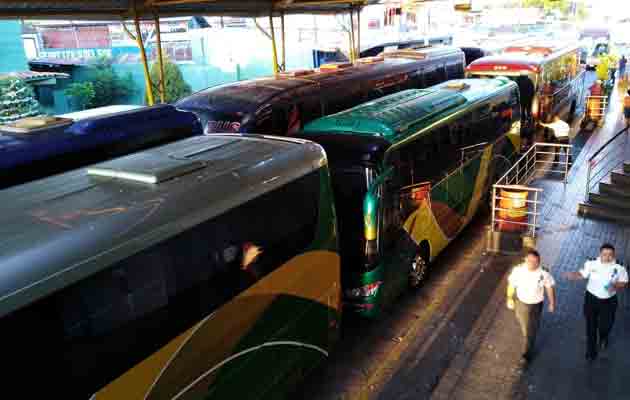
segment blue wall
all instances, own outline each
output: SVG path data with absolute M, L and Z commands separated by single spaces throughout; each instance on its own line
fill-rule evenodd
M 4 73 L 16 71 L 28 71 L 28 66 L 21 35 L 22 31 L 21 23 L 17 21 L 0 21 L 0 49 L 2 49 L 2 62 L 0 62 L 0 73 Z
M 210 65 L 186 64 L 178 64 L 185 80 L 191 87 L 193 92 L 221 84 L 264 76 L 272 74 L 272 67 L 270 62 L 266 63 L 261 63 L 238 66 L 234 72 L 226 72 L 217 67 Z M 136 87 L 136 93 L 132 98 L 120 103 L 125 102 L 133 104 L 144 104 L 145 93 L 143 68 L 141 64 L 114 64 L 114 70 L 122 76 L 131 73 Z

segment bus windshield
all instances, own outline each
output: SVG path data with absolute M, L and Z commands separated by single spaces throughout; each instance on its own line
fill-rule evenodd
M 331 176 L 338 221 L 339 239 L 343 267 L 351 269 L 356 269 L 364 264 L 365 249 L 363 206 L 363 202 L 376 171 L 371 168 L 358 165 L 354 166 L 337 166 L 331 165 Z

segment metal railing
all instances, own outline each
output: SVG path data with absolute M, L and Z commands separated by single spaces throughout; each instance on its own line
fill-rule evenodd
M 555 143 L 536 143 L 514 163 L 514 165 L 492 186 L 492 231 L 496 230 L 497 224 L 506 224 L 524 226 L 531 236 L 535 237 L 539 222 L 540 210 L 543 203 L 542 199 L 543 189 L 527 186 L 540 174 L 559 173 L 563 175 L 563 181 L 566 186 L 571 163 L 572 145 Z M 498 213 L 507 212 L 512 212 L 516 210 L 501 207 L 501 200 L 506 200 L 523 202 L 527 206 L 526 210 L 516 211 L 527 217 L 525 221 L 511 220 L 499 217 Z M 501 196 L 501 190 L 527 192 L 526 199 L 517 199 Z M 564 154 L 564 161 L 560 158 Z
M 606 177 L 609 173 L 623 164 L 627 152 L 628 134 L 629 127 L 626 126 L 601 146 L 587 161 L 587 172 L 585 194 L 585 201 L 588 200 L 589 194 L 594 187 L 600 183 L 602 179 Z
M 537 142 L 529 148 L 499 180 L 494 184 L 505 185 L 525 185 L 529 183 L 536 173 L 544 172 L 551 173 L 560 173 L 564 175 L 563 181 L 566 184 L 571 163 L 572 149 L 572 145 L 568 144 Z M 564 161 L 559 158 L 563 153 L 565 154 Z M 553 160 L 549 160 L 550 156 L 553 156 Z

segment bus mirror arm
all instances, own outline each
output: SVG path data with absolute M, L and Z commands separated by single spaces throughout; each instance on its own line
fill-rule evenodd
M 394 175 L 394 167 L 389 165 L 383 172 L 377 176 L 368 188 L 368 192 L 371 194 L 379 194 L 378 188 L 384 184 L 389 179 Z

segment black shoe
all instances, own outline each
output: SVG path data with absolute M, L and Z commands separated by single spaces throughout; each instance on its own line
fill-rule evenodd
M 608 339 L 601 339 L 600 342 L 600 349 L 603 351 L 607 349 L 608 347 Z
M 591 362 L 595 360 L 597 357 L 597 353 L 593 353 L 587 352 L 585 357 L 587 361 Z

